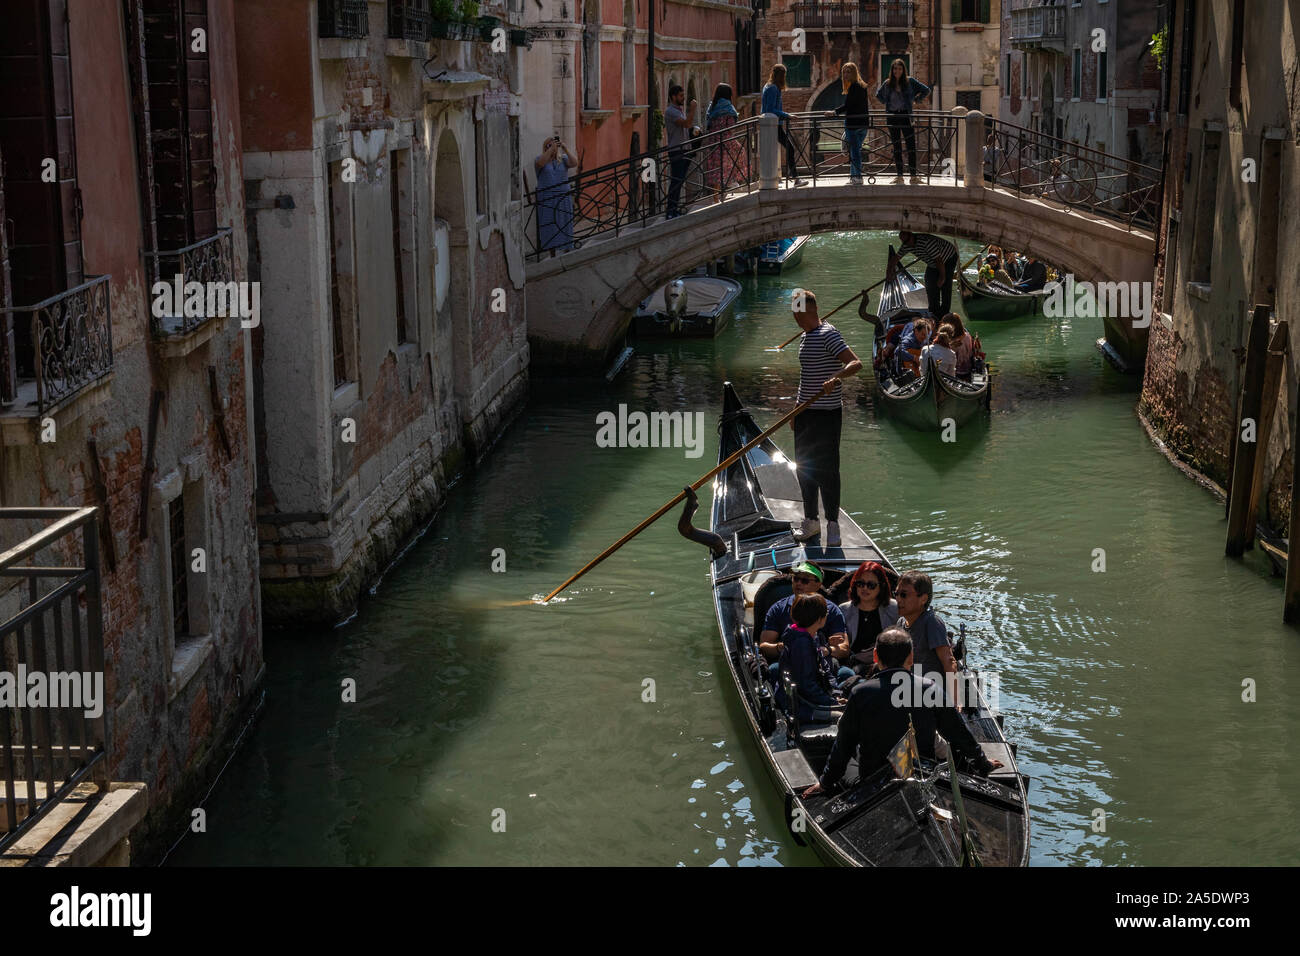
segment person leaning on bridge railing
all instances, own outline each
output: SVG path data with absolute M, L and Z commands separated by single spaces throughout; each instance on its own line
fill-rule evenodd
M 862 185 L 862 146 L 870 125 L 868 92 L 866 85 L 861 81 L 856 63 L 846 62 L 841 69 L 842 91 L 845 97 L 844 103 L 836 109 L 826 111 L 826 116 L 845 115 L 844 142 L 850 157 L 850 185 Z
M 578 165 L 571 152 L 556 135 L 544 141 L 542 153 L 536 157 L 537 190 L 536 203 L 537 212 L 538 246 L 542 251 L 550 250 L 552 255 L 557 251 L 566 251 L 576 247 L 573 234 L 574 216 L 568 170 Z
M 793 179 L 795 187 L 806 185 L 808 180 L 798 179 L 796 153 L 788 126 L 791 115 L 782 109 L 782 93 L 786 86 L 787 69 L 784 64 L 778 63 L 772 67 L 767 84 L 762 88 L 761 112 L 774 114 L 779 117 L 778 140 L 785 150 L 787 173 L 787 179 Z
M 680 200 L 682 188 L 689 166 L 689 158 L 686 147 L 686 137 L 691 128 L 691 120 L 697 108 L 697 102 L 693 99 L 685 109 L 685 92 L 681 84 L 674 84 L 669 90 L 669 104 L 664 113 L 670 173 L 670 183 L 667 200 L 666 219 L 671 219 L 681 215 Z
M 895 184 L 903 183 L 902 139 L 906 141 L 912 185 L 921 183 L 917 173 L 916 139 L 912 119 L 913 104 L 928 99 L 931 91 L 929 87 L 907 74 L 906 66 L 902 59 L 895 59 L 891 65 L 889 78 L 882 83 L 875 94 L 876 98 L 885 107 L 893 146 L 893 152 L 896 171 Z

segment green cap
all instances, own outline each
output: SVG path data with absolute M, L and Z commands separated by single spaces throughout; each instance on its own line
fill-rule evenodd
M 802 572 L 814 576 L 820 582 L 824 580 L 822 571 L 814 565 L 808 562 L 805 562 L 792 568 L 792 574 Z

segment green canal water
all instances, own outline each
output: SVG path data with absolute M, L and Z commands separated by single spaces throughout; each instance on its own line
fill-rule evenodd
M 481 470 L 459 482 L 439 516 L 343 627 L 266 637 L 266 707 L 207 802 L 207 833 L 186 836 L 169 864 L 449 864 L 808 865 L 818 860 L 791 840 L 730 686 L 710 605 L 707 552 L 675 534 L 675 511 L 548 606 L 506 604 L 548 591 L 713 464 L 721 381 L 731 379 L 762 423 L 792 405 L 798 357 L 764 352 L 795 332 L 788 308 L 794 285 L 814 288 L 825 311 L 880 276 L 889 235 L 843 234 L 814 238 L 800 267 L 785 277 L 748 278 L 736 322 L 714 342 L 643 344 L 613 385 L 541 384 Z M 972 664 L 998 672 L 1007 728 L 1031 781 L 1033 865 L 1288 864 L 1300 859 L 1300 703 L 1284 677 L 1300 669 L 1300 634 L 1280 623 L 1280 588 L 1259 558 L 1225 560 L 1223 505 L 1166 463 L 1136 420 L 1137 382 L 1110 369 L 1096 349 L 1100 319 L 1035 320 L 977 327 L 996 373 L 991 415 L 949 443 L 898 426 L 873 407 L 865 375 L 848 388 L 843 445 L 844 505 L 900 568 L 925 568 L 936 580 L 935 608 L 953 625 L 967 623 Z M 708 425 L 702 458 L 678 449 L 597 448 L 596 416 L 623 403 L 637 411 L 703 411 Z M 850 307 L 833 319 L 862 358 L 870 357 L 869 330 Z M 356 680 L 357 702 L 341 702 L 344 679 Z M 505 573 L 493 572 L 494 549 L 505 550 Z M 1245 679 L 1254 680 L 1256 702 L 1242 701 Z

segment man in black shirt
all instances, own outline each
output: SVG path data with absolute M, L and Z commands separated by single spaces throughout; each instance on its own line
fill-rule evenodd
M 986 775 L 1003 764 L 988 759 L 956 710 L 941 703 L 942 697 L 933 681 L 911 674 L 912 648 L 910 635 L 902 628 L 891 627 L 880 634 L 875 644 L 875 659 L 881 670 L 875 677 L 858 683 L 852 690 L 844 713 L 839 722 L 836 740 L 819 782 L 802 792 L 805 798 L 833 787 L 840 782 L 850 759 L 857 753 L 860 777 L 866 777 L 888 762 L 888 754 L 906 732 L 910 721 L 915 730 L 918 752 L 923 757 L 934 758 L 936 730 L 943 734 L 956 758 L 966 758 L 977 774 Z
M 897 252 L 895 261 L 899 261 L 906 254 L 914 254 L 927 264 L 923 280 L 927 293 L 929 311 L 937 319 L 949 313 L 951 309 L 952 286 L 958 263 L 958 253 L 954 244 L 943 238 L 928 234 L 915 234 L 908 230 L 900 230 L 899 237 L 902 245 Z
M 1048 272 L 1045 264 L 1031 254 L 1028 258 L 1028 263 L 1024 268 L 1021 279 L 1016 285 L 1017 290 L 1029 292 L 1040 291 L 1045 285 L 1048 278 Z

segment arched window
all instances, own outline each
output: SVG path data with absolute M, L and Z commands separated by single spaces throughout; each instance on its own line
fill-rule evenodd
M 584 0 L 583 11 L 583 35 L 582 58 L 583 82 L 583 108 L 593 110 L 600 109 L 600 0 Z
M 634 0 L 624 0 L 623 23 L 624 27 L 623 46 L 623 105 L 633 105 L 637 103 L 636 79 L 635 32 L 636 25 L 635 4 Z

